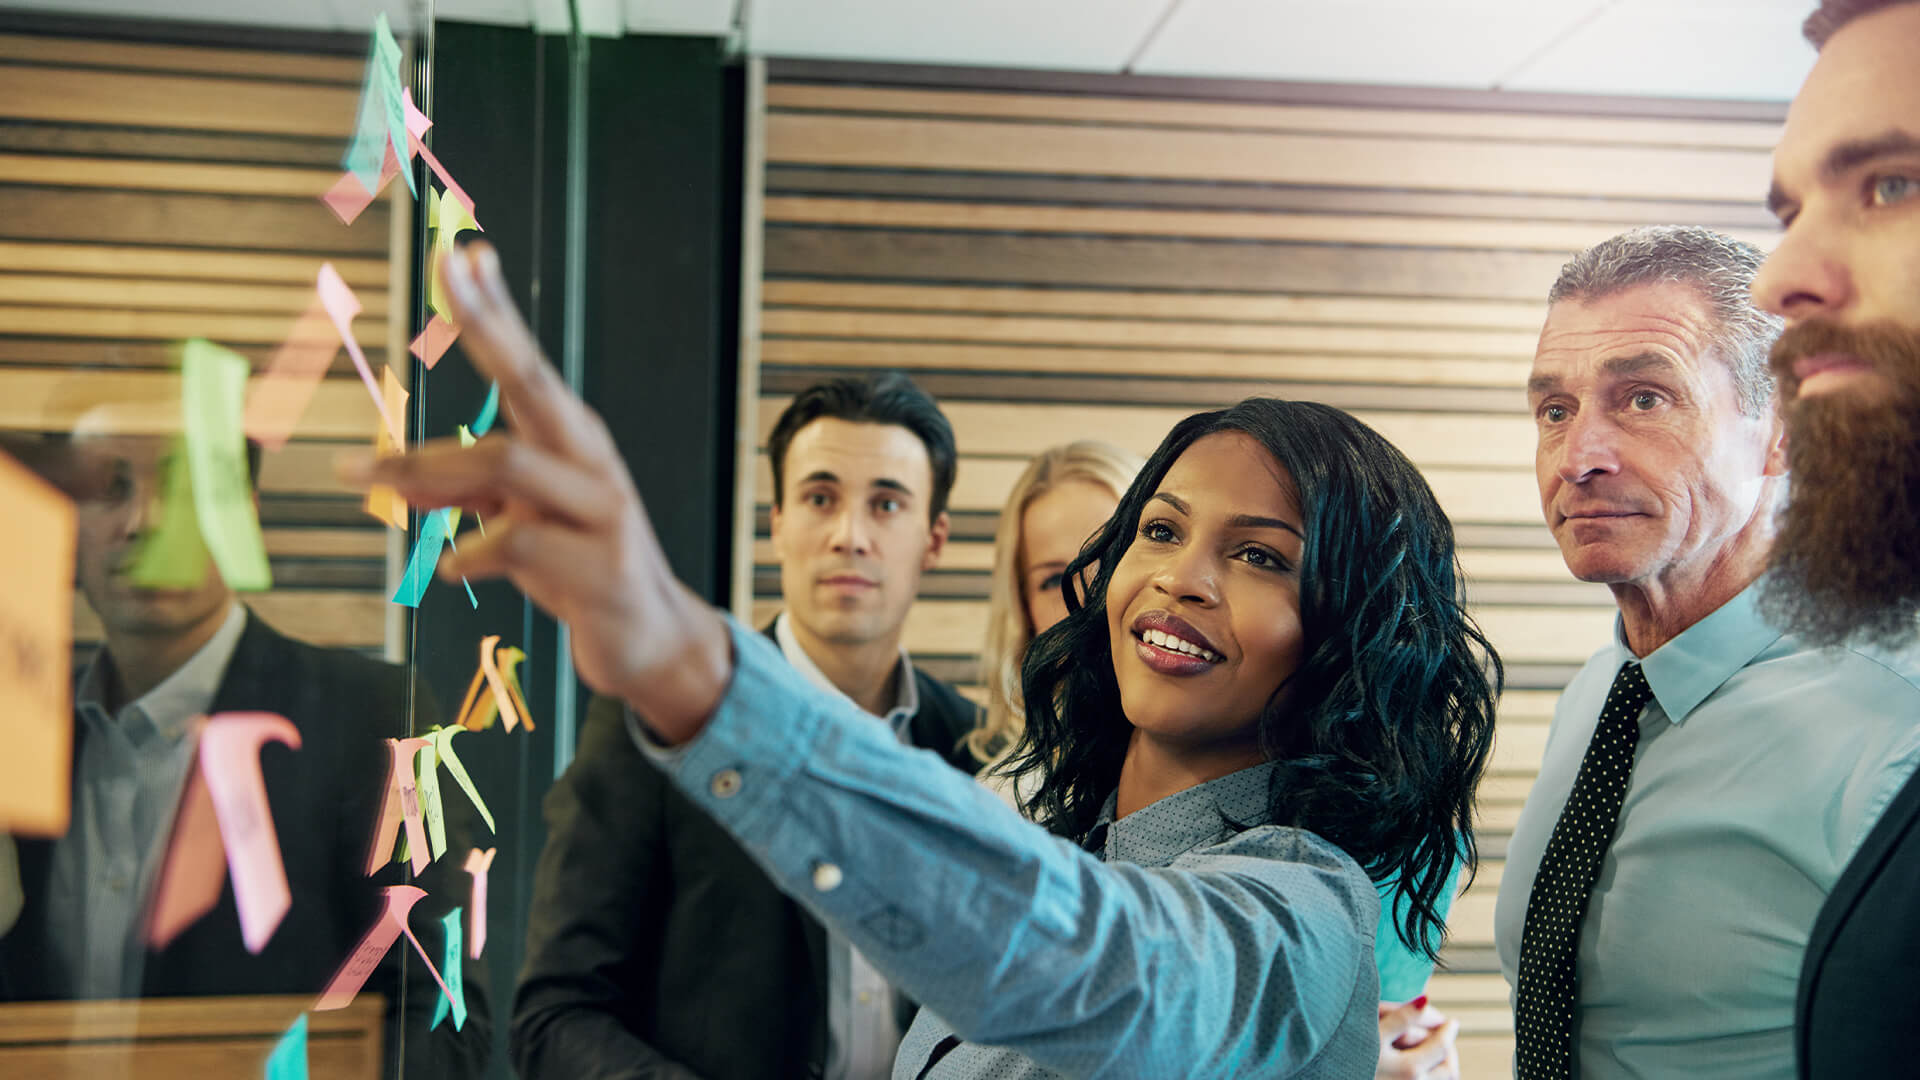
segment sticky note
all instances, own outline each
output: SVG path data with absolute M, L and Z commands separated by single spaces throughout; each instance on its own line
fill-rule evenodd
M 480 231 L 481 227 L 475 219 L 471 205 L 450 196 L 444 198 L 431 190 L 428 197 L 431 220 L 435 232 L 433 246 L 434 265 L 429 268 L 429 303 L 433 310 L 444 316 L 451 316 L 452 310 L 445 296 L 445 288 L 439 269 L 441 261 L 452 255 L 458 233 L 462 231 Z
M 335 974 L 313 1007 L 313 1011 L 326 1011 L 344 1008 L 351 1002 L 397 938 L 404 934 L 424 963 L 428 972 L 451 1002 L 452 994 L 433 962 L 406 922 L 412 908 L 427 894 L 416 886 L 392 886 L 384 888 L 385 904 L 382 912 Z
M 464 1000 L 461 921 L 462 909 L 456 907 L 441 919 L 444 933 L 442 967 L 448 993 L 437 1002 L 430 1029 L 437 1028 L 442 1020 L 451 1012 L 456 1032 L 462 1028 L 467 1015 L 467 1008 Z
M 483 669 L 477 667 L 456 717 L 456 723 L 468 730 L 478 732 L 491 728 L 498 712 L 491 695 L 483 698 L 478 695 L 485 684 L 485 674 Z
M 457 437 L 462 448 L 471 448 L 477 441 L 465 425 L 458 425 L 457 430 Z M 449 538 L 456 534 L 463 515 L 460 507 L 449 508 Z M 485 534 L 484 519 L 475 511 L 475 523 L 484 537 Z
M 362 506 L 366 512 L 390 526 L 403 530 L 407 529 L 408 505 L 395 489 L 385 485 L 370 485 Z M 403 413 L 409 397 L 388 364 L 383 370 L 383 403 L 388 408 Z M 386 423 L 376 430 L 375 457 L 386 456 L 399 452 L 388 433 L 396 424 Z
M 441 508 L 428 511 L 421 516 L 418 533 L 401 581 L 392 598 L 393 603 L 417 608 L 432 578 L 448 536 L 451 522 L 447 509 Z
M 0 590 L 0 696 L 6 701 L 4 753 L 0 753 L 0 833 L 60 836 L 69 822 L 72 738 L 71 671 L 72 586 L 75 571 L 76 513 L 71 500 L 11 457 L 0 453 L 0 505 L 6 508 L 8 527 L 0 532 L 0 557 L 7 569 L 7 586 Z
M 138 542 L 128 574 L 136 585 L 146 588 L 196 588 L 205 581 L 212 562 L 201 532 L 193 490 L 191 463 L 184 437 L 180 437 L 158 465 L 160 519 L 148 523 Z
M 453 737 L 469 730 L 458 725 L 436 728 L 428 737 L 433 742 L 439 762 L 443 764 L 486 823 L 490 831 L 497 832 L 493 816 L 452 745 Z
M 522 722 L 529 731 L 534 731 L 535 727 L 517 676 L 517 667 L 525 658 L 525 653 L 517 647 L 508 647 L 498 650 L 497 661 L 509 696 L 518 710 Z
M 249 365 L 244 357 L 200 338 L 186 341 L 183 352 L 183 412 L 186 429 L 186 446 L 192 480 L 192 496 L 203 540 L 227 585 L 236 590 L 264 590 L 271 587 L 271 576 L 254 500 L 243 430 L 244 403 Z
M 382 162 L 389 147 L 397 157 L 406 157 L 408 135 L 400 72 L 402 54 L 385 15 L 381 13 L 376 19 L 354 136 L 343 157 L 342 164 L 368 192 L 379 190 Z M 410 173 L 407 177 L 409 191 L 414 190 Z
M 161 950 L 218 904 L 227 876 L 223 845 L 214 804 L 202 771 L 197 767 L 190 770 L 163 861 L 157 877 L 144 933 L 150 947 Z
M 401 412 L 388 410 L 365 356 L 352 332 L 351 321 L 362 309 L 358 299 L 330 262 L 322 265 L 317 278 L 316 287 L 319 298 L 347 349 L 376 409 L 387 425 L 389 436 L 395 446 L 405 446 L 405 438 Z
M 449 508 L 442 511 L 446 516 L 446 544 L 457 553 L 457 544 L 454 537 L 458 519 L 457 511 Z M 477 610 L 477 599 L 466 576 L 461 574 L 461 580 L 472 607 Z
M 469 958 L 478 959 L 485 944 L 487 925 L 487 884 L 489 870 L 497 849 L 490 848 L 483 851 L 476 849 L 470 851 L 464 867 L 472 878 L 470 903 L 472 929 Z
M 243 941 L 249 952 L 257 955 L 273 936 L 292 901 L 261 770 L 258 752 L 266 741 L 276 741 L 298 750 L 302 744 L 298 730 L 284 716 L 262 712 L 232 712 L 210 716 L 200 735 L 199 768 L 212 800 L 234 892 Z
M 481 409 L 474 422 L 470 426 L 471 434 L 476 438 L 486 435 L 490 431 L 496 420 L 499 406 L 499 388 L 497 382 L 493 382 Z
M 383 162 L 376 187 L 369 191 L 354 172 L 344 172 L 319 198 L 343 225 L 351 226 L 360 214 L 368 208 L 391 180 L 399 174 L 401 166 L 389 146 L 383 150 Z
M 520 721 L 514 702 L 508 693 L 495 661 L 494 648 L 500 639 L 497 634 L 483 639 L 480 651 L 480 664 L 487 681 L 495 706 L 502 718 L 506 731 L 511 732 Z
M 418 873 L 428 865 L 429 848 L 421 816 L 415 759 L 421 750 L 431 746 L 425 738 L 385 739 L 390 754 L 389 777 L 383 796 L 382 806 L 369 847 L 366 872 L 370 875 L 378 871 L 392 851 L 401 825 L 405 824 L 409 857 L 414 872 Z
M 244 420 L 245 435 L 269 451 L 279 451 L 288 441 L 340 347 L 340 341 L 318 296 L 311 300 L 273 356 L 266 371 L 251 383 Z
M 441 315 L 435 314 L 410 344 L 409 351 L 419 358 L 428 370 L 432 370 L 459 335 L 459 329 Z
M 308 1017 L 303 1011 L 297 1018 L 277 1043 L 267 1060 L 265 1068 L 265 1080 L 308 1080 Z

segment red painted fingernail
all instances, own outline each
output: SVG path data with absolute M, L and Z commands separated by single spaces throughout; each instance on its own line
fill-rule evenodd
M 1428 1002 L 1428 995 L 1424 994 L 1412 1000 L 1409 1004 L 1416 1009 L 1424 1009 Z

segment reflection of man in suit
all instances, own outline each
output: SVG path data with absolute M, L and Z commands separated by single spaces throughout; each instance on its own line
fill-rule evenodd
M 1907 0 L 1826 0 L 1804 28 L 1821 54 L 1792 106 L 1775 156 L 1771 204 L 1786 231 L 1754 285 L 1755 299 L 1789 321 L 1772 359 L 1786 414 L 1793 484 L 1773 553 L 1771 605 L 1798 633 L 1817 641 L 1864 640 L 1911 645 L 1920 603 L 1920 280 L 1920 4 Z M 1812 929 L 1800 975 L 1795 1048 L 1803 1078 L 1913 1075 L 1912 1035 L 1920 1021 L 1913 980 L 1920 967 L 1920 778 L 1895 795 L 1840 877 Z M 1805 718 L 1815 727 L 1838 730 L 1860 718 L 1839 714 Z
M 548 797 L 549 840 L 540 860 L 511 1038 L 515 1064 L 525 1077 L 736 1078 L 822 1076 L 835 1080 L 887 1077 L 907 1015 L 878 973 L 775 888 L 741 848 L 635 750 L 617 703 L 599 698 L 584 725 L 576 759 Z M 976 707 L 910 663 L 901 645 L 907 611 L 946 540 L 955 454 L 952 430 L 932 399 L 899 374 L 828 381 L 799 394 L 768 439 L 776 491 L 771 534 L 780 559 L 784 611 L 766 631 L 809 680 L 847 696 L 908 741 L 969 772 L 976 766 L 960 741 L 976 721 Z
M 136 547 L 162 524 L 159 484 L 173 441 L 156 436 L 82 433 L 42 459 L 77 499 L 79 587 L 100 621 L 105 643 L 81 672 L 76 685 L 72 818 L 64 837 L 18 841 L 24 907 L 15 928 L 0 941 L 0 1000 L 62 1000 L 213 995 L 318 994 L 381 910 L 380 886 L 400 883 L 398 870 L 364 875 L 368 840 L 380 807 L 389 756 L 381 739 L 407 734 L 408 680 L 403 670 L 347 651 L 316 648 L 285 638 L 240 604 L 212 564 L 197 587 L 158 589 L 136 585 L 129 572 Z M 269 742 L 259 758 L 293 900 L 287 915 L 258 957 L 244 950 L 230 884 L 213 910 L 160 950 L 150 950 L 142 933 L 175 816 L 196 756 L 193 718 L 227 710 L 281 713 L 301 732 L 300 751 Z M 469 1016 L 463 1033 L 428 1031 L 438 989 L 417 961 L 403 975 L 401 949 L 395 949 L 365 986 L 389 998 L 388 1048 L 397 1048 L 403 1015 L 408 1075 L 477 1075 L 485 1059 L 487 1016 L 478 978 L 467 982 Z M 467 878 L 448 856 L 430 868 L 418 883 L 430 893 L 411 915 L 415 932 L 431 950 L 442 938 L 437 916 L 466 901 Z M 415 692 L 420 729 L 434 717 L 431 698 Z

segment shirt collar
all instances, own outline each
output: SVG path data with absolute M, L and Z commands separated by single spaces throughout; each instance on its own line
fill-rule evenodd
M 139 725 L 150 725 L 154 731 L 171 741 L 188 733 L 193 718 L 205 714 L 210 708 L 246 625 L 246 608 L 235 601 L 219 629 L 188 661 L 140 698 L 122 708 L 116 719 L 131 729 Z M 110 656 L 104 645 L 89 663 L 76 689 L 75 703 L 82 717 L 99 724 L 111 718 L 105 707 Z
M 852 700 L 829 680 L 800 644 L 784 612 L 776 617 L 774 631 L 776 640 L 787 662 L 816 687 Z M 905 738 L 911 720 L 918 713 L 919 701 L 916 681 L 908 652 L 902 647 L 896 679 L 896 700 L 894 705 L 882 718 L 895 732 Z
M 1670 722 L 1676 726 L 1732 676 L 1780 638 L 1781 632 L 1767 624 L 1758 612 L 1758 580 L 1640 661 L 1650 689 Z M 1614 637 L 1616 668 L 1634 658 L 1625 641 L 1623 623 L 1617 616 Z
M 1126 862 L 1149 867 L 1167 866 L 1184 853 L 1216 841 L 1236 829 L 1268 823 L 1270 782 L 1276 763 L 1269 760 L 1167 796 L 1118 820 L 1114 820 L 1118 792 L 1110 795 L 1095 828 L 1105 828 L 1104 859 L 1110 862 Z

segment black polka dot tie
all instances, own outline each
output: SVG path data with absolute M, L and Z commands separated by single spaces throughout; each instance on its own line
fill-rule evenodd
M 1524 923 L 1518 971 L 1516 1002 L 1516 1065 L 1518 1080 L 1565 1080 L 1573 1075 L 1572 1065 L 1579 934 L 1607 847 L 1614 835 L 1639 735 L 1639 716 L 1652 694 L 1638 663 L 1628 663 L 1616 676 L 1562 813 L 1554 827 L 1531 888 Z

